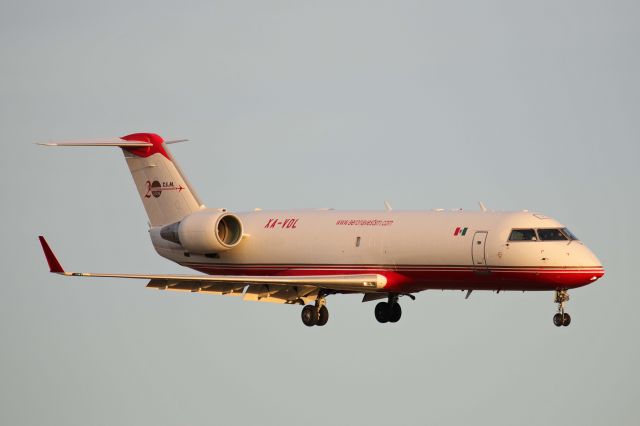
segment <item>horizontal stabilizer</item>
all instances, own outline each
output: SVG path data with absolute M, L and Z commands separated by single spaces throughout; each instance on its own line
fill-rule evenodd
M 79 147 L 121 147 L 125 148 L 140 147 L 150 147 L 154 145 L 150 142 L 136 141 L 129 141 L 119 138 L 104 138 L 102 139 L 92 139 L 73 141 L 58 141 L 43 143 L 38 143 L 38 145 L 47 146 L 56 146 Z

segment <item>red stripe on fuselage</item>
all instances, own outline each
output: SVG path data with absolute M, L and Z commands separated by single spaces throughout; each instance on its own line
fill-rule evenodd
M 412 265 L 389 267 L 370 265 L 267 265 L 183 263 L 183 265 L 211 275 L 264 275 L 285 276 L 308 275 L 368 274 L 375 273 L 385 276 L 388 280 L 385 291 L 396 292 L 415 292 L 429 289 L 474 290 L 511 290 L 536 291 L 577 288 L 591 283 L 605 275 L 602 267 L 498 267 L 476 268 L 469 266 L 428 266 Z

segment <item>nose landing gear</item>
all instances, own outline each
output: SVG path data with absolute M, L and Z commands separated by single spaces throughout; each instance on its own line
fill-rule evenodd
M 557 327 L 564 326 L 569 326 L 571 322 L 571 318 L 569 314 L 564 311 L 565 303 L 569 301 L 569 295 L 567 290 L 555 290 L 555 296 L 554 303 L 558 303 L 558 313 L 555 314 L 553 318 L 553 322 Z

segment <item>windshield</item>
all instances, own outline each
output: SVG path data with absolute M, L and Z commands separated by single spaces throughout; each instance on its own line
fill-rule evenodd
M 562 232 L 570 238 L 568 239 L 575 240 L 579 240 L 568 228 L 564 228 L 563 227 Z
M 560 241 L 579 240 L 568 228 L 543 228 L 541 229 L 513 229 L 509 236 L 509 241 Z
M 510 235 L 509 241 L 537 241 L 536 233 L 534 229 L 513 229 Z
M 538 229 L 538 233 L 540 240 L 545 241 L 555 241 L 568 240 L 569 238 L 559 229 Z

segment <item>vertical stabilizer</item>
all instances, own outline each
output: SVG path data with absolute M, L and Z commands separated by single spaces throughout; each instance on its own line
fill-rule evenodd
M 123 141 L 138 142 L 147 142 L 149 146 L 122 147 L 126 161 L 149 219 L 150 224 L 155 227 L 177 222 L 187 215 L 204 207 L 203 205 L 170 153 L 167 146 L 159 135 L 151 133 L 138 133 L 121 137 Z
M 170 153 L 165 142 L 159 135 L 151 133 L 136 133 L 119 138 L 94 139 L 90 140 L 50 142 L 39 144 L 47 146 L 80 147 L 118 147 L 123 150 L 127 164 L 130 170 L 144 207 L 147 213 L 151 226 L 160 226 L 176 222 L 191 213 L 203 209 L 203 205 Z

